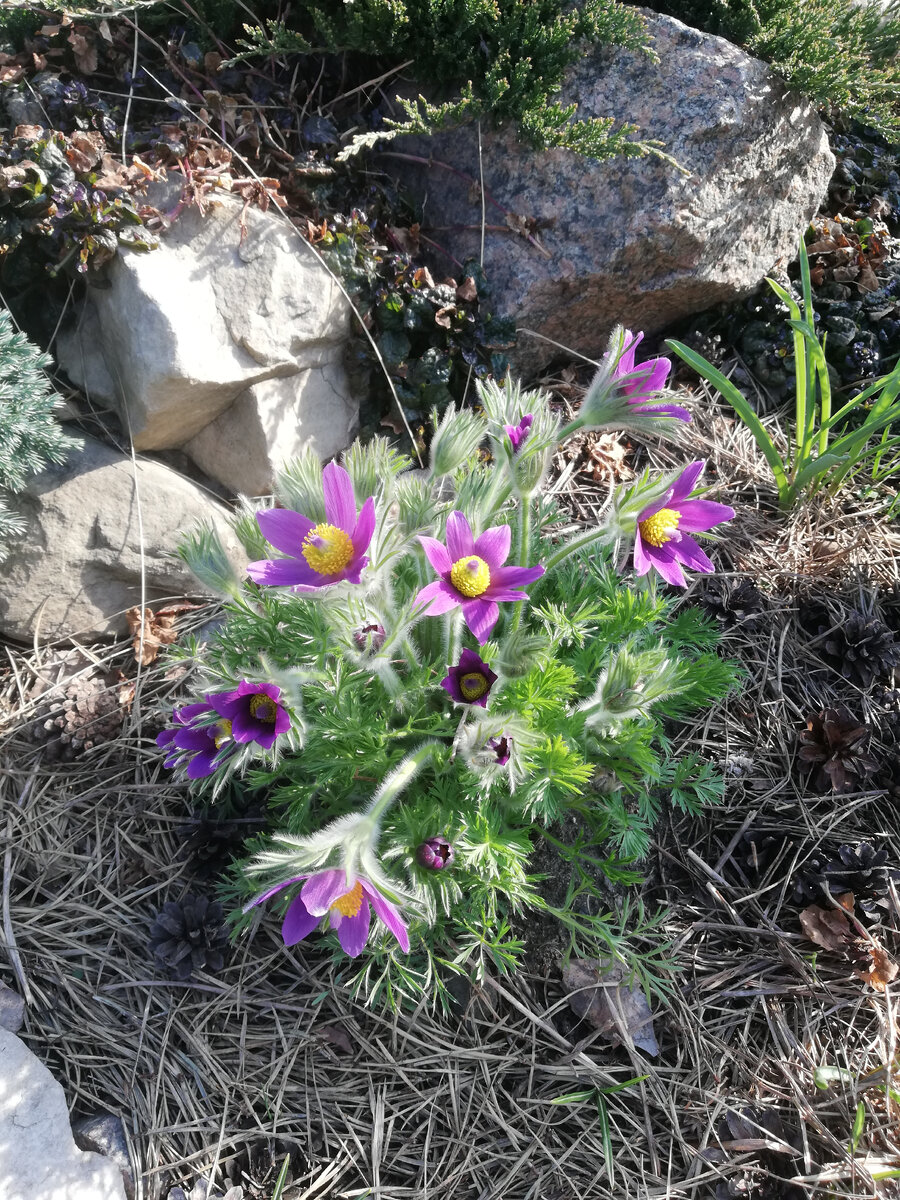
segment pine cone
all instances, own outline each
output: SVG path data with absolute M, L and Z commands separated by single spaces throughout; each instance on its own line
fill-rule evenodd
M 194 814 L 181 830 L 184 842 L 181 856 L 189 860 L 189 868 L 194 877 L 203 880 L 223 874 L 236 857 L 243 853 L 245 840 L 262 831 L 266 825 L 266 820 L 261 808 L 253 808 L 243 816 L 230 819 L 216 818 L 202 813 Z
M 858 723 L 843 705 L 836 708 L 828 708 L 808 719 L 807 729 L 799 733 L 800 746 L 799 759 L 810 769 L 812 786 L 821 793 L 830 790 L 838 792 L 852 791 L 860 785 L 862 779 L 878 766 L 877 761 L 865 752 L 871 731 L 867 725 Z
M 793 901 L 799 905 L 821 904 L 827 900 L 829 892 L 833 899 L 848 892 L 853 894 L 856 905 L 870 917 L 883 915 L 884 903 L 891 878 L 900 880 L 900 872 L 887 867 L 888 851 L 865 842 L 854 846 L 841 844 L 833 855 L 823 848 L 808 857 L 793 877 Z
M 814 603 L 804 607 L 800 614 L 801 624 L 818 639 L 817 648 L 822 658 L 845 678 L 867 690 L 876 678 L 889 678 L 894 670 L 900 667 L 900 644 L 895 639 L 893 632 L 879 618 L 855 611 L 840 619 L 835 619 L 824 605 Z
M 119 676 L 94 674 L 77 678 L 47 694 L 44 705 L 39 709 L 30 731 L 31 740 L 44 744 L 45 755 L 52 760 L 72 761 L 86 750 L 115 738 L 120 731 L 126 711 L 119 699 Z
M 736 581 L 714 576 L 704 582 L 698 593 L 698 598 L 709 614 L 727 628 L 739 625 L 748 629 L 756 629 L 767 619 L 766 608 L 766 597 L 750 579 Z
M 183 981 L 190 979 L 193 973 L 205 969 L 212 972 L 221 970 L 224 964 L 224 952 L 228 944 L 228 936 L 223 921 L 223 908 L 220 902 L 210 902 L 207 897 L 189 894 L 180 901 L 167 902 L 157 915 L 151 928 L 149 946 L 159 966 L 168 970 L 175 979 Z
M 794 845 L 793 839 L 778 831 L 755 829 L 751 827 L 745 831 L 731 855 L 730 862 L 739 868 L 747 880 L 755 883 L 764 878 L 783 851 L 785 847 Z

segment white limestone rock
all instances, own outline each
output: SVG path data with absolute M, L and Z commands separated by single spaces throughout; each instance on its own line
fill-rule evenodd
M 184 210 L 162 237 L 160 247 L 147 253 L 123 248 L 105 270 L 104 286 L 89 288 L 77 326 L 61 334 L 56 348 L 60 367 L 95 400 L 115 405 L 138 450 L 181 447 L 253 386 L 269 380 L 296 377 L 340 360 L 349 332 L 351 309 L 341 290 L 300 235 L 280 214 L 249 208 L 243 213 L 247 232 L 241 233 L 242 200 L 224 193 L 201 212 L 196 206 Z M 167 191 L 153 200 L 163 208 L 171 206 L 175 195 L 171 182 Z M 303 387 L 297 386 L 297 405 L 303 404 Z M 348 390 L 342 398 L 344 406 L 353 404 Z M 313 422 L 327 419 L 326 415 L 312 414 Z
M 5 1200 L 126 1200 L 121 1174 L 115 1164 L 96 1154 L 79 1151 L 74 1143 L 63 1089 L 47 1069 L 16 1035 L 0 1027 L 0 1196 Z
M 184 446 L 185 453 L 207 474 L 235 492 L 253 496 L 271 492 L 276 470 L 311 446 L 323 460 L 334 456 L 352 441 L 358 421 L 358 404 L 349 398 L 350 390 L 342 364 L 329 363 L 283 379 L 272 379 L 252 387 Z

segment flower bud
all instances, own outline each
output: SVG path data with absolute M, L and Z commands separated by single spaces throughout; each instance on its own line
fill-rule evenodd
M 488 742 L 488 746 L 495 756 L 497 765 L 502 766 L 507 764 L 511 755 L 512 745 L 512 739 L 505 734 L 498 737 L 490 738 Z
M 439 871 L 452 865 L 455 855 L 452 845 L 443 837 L 435 836 L 422 843 L 418 848 L 416 854 L 417 861 L 424 869 Z
M 382 624 L 366 624 L 353 632 L 353 642 L 357 649 L 362 653 L 376 654 L 384 644 L 386 639 L 386 632 Z
M 476 451 L 486 435 L 485 421 L 468 410 L 457 412 L 454 405 L 450 404 L 435 429 L 430 448 L 430 463 L 432 476 L 437 479 L 452 473 L 465 464 Z

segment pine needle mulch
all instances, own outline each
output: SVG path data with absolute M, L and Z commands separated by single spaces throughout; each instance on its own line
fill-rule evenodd
M 898 1195 L 895 1183 L 872 1177 L 900 1165 L 900 1099 L 895 984 L 880 994 L 857 978 L 845 958 L 818 949 L 803 936 L 791 890 L 797 873 L 814 854 L 864 842 L 888 849 L 890 862 L 900 866 L 897 790 L 876 777 L 841 797 L 813 794 L 797 764 L 797 734 L 810 712 L 840 699 L 873 724 L 872 754 L 897 764 L 896 730 L 872 689 L 854 688 L 822 661 L 797 621 L 802 589 L 825 586 L 847 605 L 846 578 L 877 607 L 896 578 L 897 533 L 836 508 L 778 518 L 741 431 L 713 409 L 691 434 L 693 452 L 708 454 L 722 484 L 716 494 L 742 510 L 719 551 L 729 579 L 751 574 L 770 596 L 762 622 L 739 622 L 725 633 L 724 650 L 740 658 L 749 676 L 744 692 L 672 737 L 721 765 L 728 781 L 724 804 L 696 818 L 666 813 L 646 869 L 645 904 L 665 907 L 664 931 L 671 940 L 670 1001 L 654 1007 L 658 1057 L 610 1040 L 572 1016 L 558 972 L 497 979 L 474 989 L 450 1018 L 423 1007 L 396 1015 L 356 1002 L 316 953 L 315 942 L 285 951 L 271 918 L 235 948 L 223 972 L 182 985 L 161 978 L 147 949 L 151 920 L 164 901 L 197 889 L 183 845 L 188 813 L 185 792 L 169 782 L 152 738 L 181 681 L 166 681 L 164 665 L 145 671 L 123 734 L 69 764 L 51 764 L 28 736 L 36 705 L 26 697 L 41 667 L 32 654 L 10 648 L 1 691 L 5 731 L 0 743 L 3 850 L 1 979 L 29 999 L 24 1037 L 63 1083 L 76 1116 L 111 1110 L 123 1116 L 144 1200 L 166 1197 L 170 1186 L 203 1178 L 243 1186 L 245 1197 L 271 1198 L 278 1167 L 290 1156 L 289 1200 L 369 1196 L 383 1200 L 452 1195 L 480 1200 L 757 1197 L 761 1200 Z M 610 489 L 562 462 L 563 490 L 590 518 Z M 892 890 L 878 935 L 896 955 L 900 903 Z M 826 529 L 836 549 L 823 568 L 815 538 Z M 833 1070 L 829 1090 L 816 1087 L 814 1075 L 822 1066 Z M 124 663 L 128 647 L 95 652 Z M 551 1102 L 575 1091 L 590 1095 L 562 1106 Z

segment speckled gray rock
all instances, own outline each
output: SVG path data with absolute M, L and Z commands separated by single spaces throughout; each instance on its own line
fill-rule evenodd
M 562 99 L 579 103 L 578 117 L 609 116 L 638 125 L 644 138 L 659 140 L 688 175 L 659 158 L 596 162 L 567 151 L 536 151 L 517 142 L 514 129 L 483 132 L 483 170 L 487 196 L 485 266 L 497 310 L 515 318 L 518 324 L 595 358 L 603 349 L 610 327 L 619 320 L 631 328 L 655 331 L 677 318 L 751 291 L 780 258 L 794 258 L 802 231 L 820 204 L 834 165 L 824 126 L 812 108 L 790 93 L 765 65 L 723 39 L 700 33 L 672 18 L 646 14 L 658 60 L 621 48 L 597 47 L 571 69 Z M 466 127 L 440 134 L 427 143 L 403 138 L 392 149 L 427 156 L 435 164 L 427 171 L 403 162 L 403 178 L 426 202 L 424 212 L 434 240 L 459 260 L 478 255 L 482 215 L 476 130 Z M 524 372 L 552 358 L 555 349 L 522 334 L 514 363 Z M 506 227 L 507 213 L 535 222 L 545 254 Z
M 180 537 L 199 519 L 215 525 L 239 575 L 247 559 L 226 521 L 226 509 L 196 485 L 161 464 L 138 459 L 136 479 L 131 457 L 87 438 L 82 451 L 74 453 L 62 467 L 54 467 L 29 480 L 18 507 L 29 525 L 25 539 L 16 543 L 0 574 L 0 632 L 12 638 L 31 642 L 37 629 L 42 640 L 125 633 L 124 610 L 141 602 L 141 577 L 144 570 L 146 603 L 204 593 L 204 589 L 174 554 Z
M 306 242 L 278 211 L 245 210 L 240 198 L 223 193 L 208 199 L 205 214 L 196 207 L 186 208 L 163 235 L 159 248 L 147 253 L 123 248 L 105 270 L 105 287 L 89 289 L 76 324 L 61 333 L 56 345 L 59 365 L 94 401 L 107 402 L 118 408 L 138 450 L 181 447 L 253 386 L 272 379 L 294 379 L 296 411 L 303 412 L 303 381 L 309 372 L 341 360 L 349 334 L 351 310 L 345 296 Z M 163 209 L 172 209 L 180 188 L 159 184 L 151 200 Z M 344 444 L 314 448 L 331 455 Z
M 0 1028 L 0 1196 L 5 1200 L 126 1200 L 120 1172 L 115 1164 L 97 1155 L 78 1150 L 73 1141 L 63 1089 L 46 1068 L 15 1034 Z

